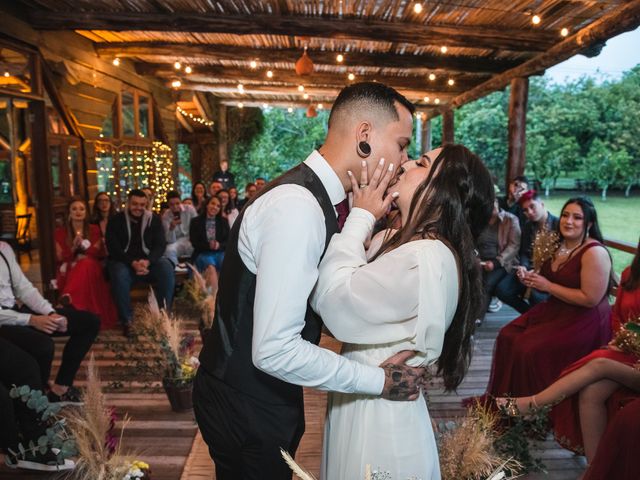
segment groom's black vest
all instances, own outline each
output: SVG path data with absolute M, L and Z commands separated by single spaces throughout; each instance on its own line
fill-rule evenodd
M 200 357 L 201 367 L 231 387 L 267 403 L 276 404 L 298 404 L 302 399 L 302 387 L 284 382 L 257 369 L 252 362 L 253 309 L 256 284 L 256 276 L 247 269 L 238 253 L 238 236 L 246 207 L 234 223 L 227 245 L 220 278 L 214 323 L 211 331 L 206 338 Z M 247 206 L 252 204 L 255 200 L 277 186 L 291 184 L 303 186 L 313 194 L 324 213 L 326 230 L 326 238 L 323 255 L 331 238 L 338 228 L 335 211 L 327 192 L 317 175 L 304 163 L 290 170 L 266 186 Z M 307 302 L 307 308 L 302 338 L 315 344 L 319 343 L 322 324 L 320 318 L 312 310 Z

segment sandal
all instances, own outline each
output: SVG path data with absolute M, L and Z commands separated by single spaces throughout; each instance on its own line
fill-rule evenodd
M 517 404 L 517 397 L 498 397 L 495 401 L 496 405 L 499 410 L 504 410 L 509 417 L 514 417 L 523 416 L 523 414 L 520 410 Z M 535 399 L 535 395 L 530 397 L 529 408 L 527 414 L 533 410 L 539 408 Z

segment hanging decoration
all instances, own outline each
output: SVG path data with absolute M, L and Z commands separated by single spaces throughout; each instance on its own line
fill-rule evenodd
M 301 57 L 296 61 L 295 66 L 295 70 L 297 75 L 304 76 L 310 75 L 314 71 L 314 66 L 313 62 L 307 53 L 307 46 L 305 46 L 304 51 Z
M 206 120 L 205 118 L 195 115 L 192 114 L 186 111 L 179 106 L 175 107 L 179 113 L 185 117 L 186 117 L 193 121 L 209 127 L 213 126 L 214 122 L 212 121 Z

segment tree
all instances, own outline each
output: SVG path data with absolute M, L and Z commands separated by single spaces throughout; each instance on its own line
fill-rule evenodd
M 584 158 L 584 169 L 588 176 L 595 179 L 601 190 L 602 201 L 606 201 L 608 188 L 613 184 L 625 178 L 629 173 L 631 169 L 631 156 L 623 149 L 616 149 L 599 138 L 593 141 L 589 154 Z

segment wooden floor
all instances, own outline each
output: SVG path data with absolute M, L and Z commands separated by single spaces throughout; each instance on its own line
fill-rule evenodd
M 460 403 L 462 398 L 484 393 L 488 381 L 494 342 L 500 327 L 516 317 L 517 313 L 508 307 L 504 307 L 500 312 L 488 315 L 484 322 L 478 329 L 475 336 L 474 354 L 469 373 L 456 393 L 445 393 L 437 385 L 428 392 L 431 417 L 437 422 L 463 415 L 464 411 Z M 326 394 L 315 390 L 305 389 L 305 402 L 306 430 L 295 460 L 319 478 L 323 426 L 326 407 Z M 542 459 L 549 472 L 530 474 L 520 478 L 528 480 L 575 480 L 584 470 L 584 458 L 575 456 L 570 452 L 561 448 L 550 436 L 547 441 L 540 443 L 534 451 L 535 456 Z M 181 480 L 208 480 L 215 479 L 215 473 L 205 445 L 200 436 L 195 439 L 193 450 Z M 323 336 L 321 346 L 338 352 L 340 343 L 329 337 Z

